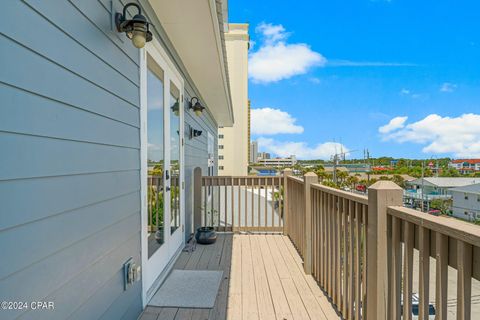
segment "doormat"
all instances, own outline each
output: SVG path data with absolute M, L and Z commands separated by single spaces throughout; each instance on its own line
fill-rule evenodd
M 148 305 L 163 307 L 192 308 L 213 308 L 223 275 L 223 271 L 189 270 L 173 270 L 159 289 L 155 294 Z

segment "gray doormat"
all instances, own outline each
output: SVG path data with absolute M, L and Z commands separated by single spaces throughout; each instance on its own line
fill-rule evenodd
M 149 303 L 149 305 L 163 307 L 192 308 L 213 308 L 223 275 L 223 271 L 186 270 L 173 270 Z

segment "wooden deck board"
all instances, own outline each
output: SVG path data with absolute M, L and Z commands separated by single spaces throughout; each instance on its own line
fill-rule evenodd
M 223 270 L 224 274 L 214 308 L 210 309 L 162 308 L 147 306 L 140 320 L 166 319 L 177 320 L 224 320 L 277 319 L 282 320 L 311 319 L 340 319 L 332 306 L 313 278 L 304 274 L 302 261 L 295 249 L 287 237 L 279 235 L 257 235 L 219 234 L 219 240 L 213 245 L 207 246 L 197 245 L 195 252 L 182 252 L 173 268 L 180 269 L 213 270 Z

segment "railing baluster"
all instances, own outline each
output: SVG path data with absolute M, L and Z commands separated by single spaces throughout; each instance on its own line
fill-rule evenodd
M 264 228 L 267 228 L 269 226 L 268 221 L 268 196 L 269 182 L 267 176 L 264 180 L 264 215 L 263 213 L 264 220 L 263 224 Z
M 339 304 L 342 297 L 342 276 L 341 278 L 342 270 L 341 262 L 342 248 L 341 242 L 342 236 L 342 224 L 340 214 L 341 216 L 340 209 L 340 205 L 341 197 L 337 196 L 335 203 L 335 221 L 336 227 L 335 225 L 336 231 L 335 238 L 337 250 L 336 251 L 336 264 L 335 274 L 337 282 L 336 281 L 337 293 L 337 304 Z
M 157 178 L 156 181 L 156 186 L 155 199 L 156 217 L 156 227 L 155 232 L 158 230 L 159 226 L 159 212 L 160 208 L 159 203 L 159 193 L 160 195 L 159 189 L 160 191 L 159 184 L 159 180 L 161 180 Z
M 355 263 L 355 304 L 354 309 L 355 307 L 355 319 L 359 320 L 361 315 L 360 311 L 361 287 L 361 280 L 360 271 L 361 267 L 360 263 L 361 259 L 361 241 L 360 237 L 361 233 L 360 228 L 361 223 L 360 221 L 361 209 L 362 205 L 358 202 L 356 203 L 355 218 L 355 229 L 354 233 L 355 241 L 355 255 L 354 259 Z
M 261 226 L 261 219 L 260 221 L 261 215 L 261 190 L 262 182 L 260 178 L 258 178 L 258 197 L 257 196 L 258 202 L 258 207 L 257 220 L 257 224 L 259 230 Z
M 342 279 L 343 281 L 339 284 L 342 286 L 341 295 L 340 308 L 342 311 L 342 313 L 345 317 L 347 314 L 347 298 L 348 294 L 347 277 L 347 245 L 348 240 L 347 237 L 347 214 L 349 207 L 349 200 L 342 198 L 342 211 L 341 228 L 343 229 L 343 233 L 341 238 L 342 242 L 343 269 L 343 273 L 339 271 L 339 275 L 342 275 Z
M 353 320 L 354 296 L 354 222 L 355 202 L 350 200 L 350 209 L 348 222 L 349 226 L 349 239 L 350 241 L 348 246 L 349 248 L 348 265 L 349 263 L 348 274 L 349 278 L 348 285 L 348 318 Z
M 332 262 L 332 226 L 331 219 L 332 213 L 330 209 L 331 205 L 330 204 L 331 202 L 330 197 L 331 199 L 331 194 L 327 193 L 326 195 L 327 201 L 326 213 L 327 219 L 327 264 L 326 277 L 328 281 L 327 282 L 327 291 L 330 297 L 332 297 L 332 276 L 333 272 L 332 271 L 333 267 Z
M 436 234 L 436 313 L 436 320 L 447 320 L 447 305 L 448 265 L 448 236 L 444 235 L 437 231 Z
M 255 211 L 255 206 L 254 202 L 255 190 L 254 178 L 252 177 L 250 178 L 252 190 L 251 191 L 251 227 L 254 227 L 255 223 L 254 215 Z
M 419 226 L 419 320 L 429 320 L 429 294 L 430 272 L 430 231 L 426 228 L 422 226 Z M 396 219 L 395 217 L 392 218 Z
M 412 320 L 412 290 L 413 258 L 414 236 L 414 226 L 411 222 L 404 221 L 404 258 L 403 285 L 403 319 Z
M 317 229 L 318 225 L 316 213 L 316 195 L 315 190 L 311 188 L 310 191 L 310 205 L 312 217 L 311 236 L 312 234 L 312 274 L 314 278 L 318 279 L 317 274 L 317 256 L 318 248 Z
M 275 208 L 276 204 L 275 195 L 275 180 L 278 178 L 271 178 L 271 185 L 270 183 L 271 191 L 271 200 L 270 204 L 271 212 L 271 227 L 275 227 Z M 269 189 L 266 189 L 266 210 L 265 217 L 267 217 L 268 198 L 268 194 L 267 190 Z M 280 198 L 278 198 L 278 203 L 280 206 Z M 266 226 L 267 224 L 267 218 L 266 220 Z
M 230 181 L 230 185 L 231 203 L 231 230 L 233 233 L 235 225 L 234 216 L 235 218 L 234 209 L 234 179 L 235 178 L 231 177 Z
M 362 319 L 366 319 L 367 305 L 367 295 L 366 297 L 367 292 L 366 288 L 367 278 L 367 271 L 366 267 L 367 259 L 367 223 L 368 225 L 367 216 L 368 214 L 367 205 L 362 205 L 362 226 L 361 231 L 363 240 L 362 243 L 362 302 L 363 300 L 362 309 Z
M 472 279 L 471 281 L 472 273 L 472 245 L 457 239 L 457 310 L 457 320 L 471 320 L 471 287 Z
M 204 204 L 202 207 L 204 220 L 202 224 L 202 226 L 207 226 L 208 221 L 207 220 L 207 213 L 208 209 L 207 207 L 208 203 L 207 201 L 208 193 L 208 189 L 207 184 L 205 176 L 203 179 L 202 177 L 202 183 L 203 187 L 202 187 L 204 194 Z
M 325 246 L 325 240 L 324 236 L 325 234 L 324 213 L 324 194 L 322 191 L 318 191 L 319 193 L 320 204 L 319 205 L 319 209 L 320 219 L 319 217 L 320 225 L 319 233 L 320 239 L 320 260 L 319 281 L 322 288 L 325 288 L 324 275 L 324 266 L 325 258 L 324 254 Z
M 401 220 L 395 217 L 392 217 L 392 237 L 391 246 L 392 258 L 391 275 L 392 279 L 390 283 L 392 284 L 391 293 L 391 315 L 392 320 L 400 320 L 401 309 L 401 267 L 402 263 L 401 259 L 401 243 L 400 239 L 401 227 Z
M 247 178 L 244 178 L 245 194 L 245 202 L 244 219 L 244 225 L 245 231 L 248 225 L 248 216 L 247 218 L 248 212 L 248 182 Z
M 221 191 L 220 182 L 220 178 L 217 178 L 216 180 L 217 184 L 216 182 L 218 193 L 218 208 L 217 206 L 218 213 L 214 215 L 218 216 L 218 219 L 217 230 L 220 230 L 222 213 L 221 210 Z
M 214 189 L 214 180 L 213 176 L 211 180 L 210 178 L 210 182 L 211 198 L 211 204 L 210 219 L 210 223 L 209 225 L 213 227 L 215 226 L 214 223 L 214 194 L 215 196 Z
M 238 222 L 237 227 L 238 231 L 240 231 L 241 225 L 241 215 L 242 217 L 241 208 L 241 184 L 241 179 L 240 177 L 237 179 L 238 183 L 238 187 L 237 185 L 238 191 L 238 212 L 237 217 L 238 215 L 237 222 Z
M 330 294 L 330 283 L 329 285 L 330 277 L 329 271 L 330 263 L 329 265 L 330 259 L 330 249 L 329 232 L 328 201 L 329 194 L 328 193 L 324 193 L 324 208 L 325 230 L 325 254 L 324 271 L 325 287 L 326 291 Z

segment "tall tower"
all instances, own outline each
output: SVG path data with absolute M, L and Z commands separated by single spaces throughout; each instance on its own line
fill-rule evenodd
M 234 126 L 219 128 L 219 148 L 218 152 L 219 158 L 219 175 L 227 175 L 242 176 L 248 174 L 250 135 L 249 124 L 250 126 L 249 112 L 248 89 L 248 51 L 249 45 L 248 24 L 229 24 L 229 30 L 225 33 L 225 37 L 228 69 L 231 93 L 234 119 Z

